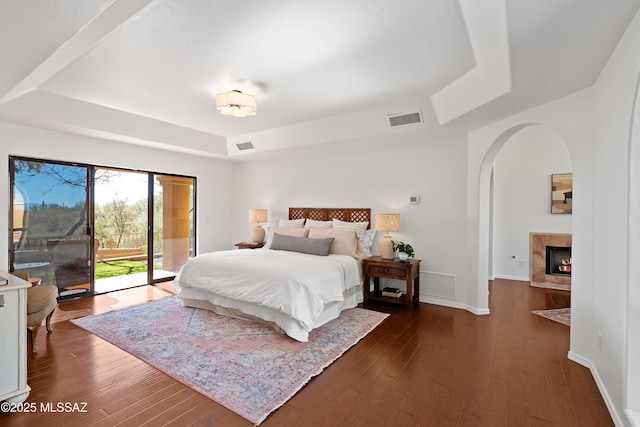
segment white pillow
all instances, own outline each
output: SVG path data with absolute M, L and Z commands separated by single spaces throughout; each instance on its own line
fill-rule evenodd
M 290 220 L 280 219 L 278 225 L 281 227 L 295 227 L 302 228 L 305 221 L 304 217 L 303 219 Z
M 304 226 L 306 228 L 332 228 L 334 222 L 330 221 L 320 221 L 309 219 L 307 219 Z
M 334 238 L 334 240 L 331 244 L 329 250 L 329 254 L 338 254 L 351 256 L 357 259 L 360 257 L 358 250 L 358 240 L 355 231 L 351 230 L 340 230 L 324 228 L 310 228 L 308 236 L 310 238 Z
M 367 229 L 364 234 L 363 239 L 363 250 L 364 254 L 368 256 L 372 256 L 371 249 L 373 245 L 374 240 L 376 232 L 376 230 L 374 229 Z
M 265 249 L 268 249 L 271 245 L 273 238 L 274 233 L 277 233 L 281 235 L 291 236 L 298 237 L 307 237 L 308 229 L 303 228 L 299 227 L 281 227 L 269 226 L 268 230 L 266 242 L 264 246 Z
M 335 229 L 352 230 L 356 232 L 360 246 L 360 250 L 364 255 L 371 256 L 370 250 L 373 242 L 373 237 L 369 235 L 368 238 L 364 238 L 367 233 L 368 222 L 347 222 L 335 219 L 333 219 L 333 228 Z

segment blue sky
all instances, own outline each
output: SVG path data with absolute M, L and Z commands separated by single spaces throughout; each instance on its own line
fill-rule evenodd
M 86 196 L 86 168 L 77 166 L 54 164 L 45 164 L 39 172 L 31 171 L 24 167 L 27 162 L 19 161 L 21 172 L 16 174 L 16 185 L 29 205 L 56 204 L 71 207 L 79 203 L 84 203 Z M 108 181 L 97 179 L 95 187 L 95 199 L 97 204 L 104 204 L 116 200 L 125 200 L 131 203 L 147 199 L 148 191 L 147 187 L 148 177 L 146 173 L 127 172 L 105 169 L 97 169 L 97 176 L 108 174 Z M 65 181 L 81 183 L 81 186 L 71 184 Z M 15 195 L 17 201 L 19 201 L 19 195 Z
M 16 174 L 15 180 L 15 184 L 22 194 L 26 203 L 31 205 L 36 204 L 56 204 L 70 207 L 80 203 L 84 203 L 86 196 L 86 173 L 84 168 L 80 167 L 65 165 L 49 165 L 44 167 L 40 173 L 35 173 L 25 170 Z M 64 180 L 84 183 L 83 187 L 78 186 L 65 183 Z M 20 196 L 16 195 L 16 199 Z

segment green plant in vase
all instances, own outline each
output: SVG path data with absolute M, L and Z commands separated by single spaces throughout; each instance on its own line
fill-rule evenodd
M 398 257 L 400 261 L 405 262 L 409 262 L 409 258 L 413 258 L 415 254 L 411 245 L 403 242 L 397 242 L 391 239 L 392 248 L 394 252 L 398 252 Z

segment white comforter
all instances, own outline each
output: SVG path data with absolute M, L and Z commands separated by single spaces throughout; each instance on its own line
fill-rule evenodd
M 310 331 L 326 306 L 343 300 L 343 295 L 347 290 L 361 285 L 358 262 L 350 256 L 340 255 L 318 256 L 286 251 L 265 250 L 231 250 L 204 254 L 191 259 L 182 269 L 174 281 L 174 290 L 189 297 L 189 293 L 207 293 L 207 299 L 214 304 L 234 308 L 240 307 L 235 302 L 248 303 L 268 308 L 284 314 L 297 322 L 304 331 Z

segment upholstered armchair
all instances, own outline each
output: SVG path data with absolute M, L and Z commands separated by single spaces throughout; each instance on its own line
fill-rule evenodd
M 38 349 L 36 342 L 37 335 L 44 319 L 48 333 L 52 332 L 50 321 L 57 304 L 58 288 L 53 285 L 37 285 L 27 289 L 27 326 L 31 343 L 31 349 L 32 353 L 36 353 Z M 25 280 L 29 280 L 28 272 L 14 272 L 13 274 Z

